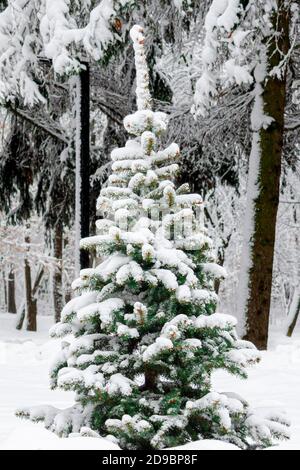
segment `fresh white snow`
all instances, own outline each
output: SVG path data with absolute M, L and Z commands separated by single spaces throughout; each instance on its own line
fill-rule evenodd
M 48 368 L 58 350 L 59 340 L 49 340 L 48 333 L 52 320 L 48 317 L 39 317 L 38 325 L 39 333 L 33 333 L 16 331 L 14 327 L 15 315 L 0 313 L 0 449 L 100 449 L 112 450 L 118 447 L 108 440 L 77 436 L 67 439 L 60 439 L 44 428 L 42 424 L 34 424 L 22 421 L 14 416 L 14 412 L 18 407 L 51 403 L 54 407 L 65 408 L 73 404 L 73 392 L 50 391 L 48 383 Z M 244 397 L 256 407 L 268 409 L 271 414 L 274 410 L 285 411 L 292 422 L 292 437 L 290 441 L 282 444 L 274 449 L 292 450 L 300 450 L 300 408 L 299 404 L 300 386 L 300 327 L 294 338 L 290 339 L 273 331 L 270 343 L 270 351 L 262 353 L 262 363 L 249 370 L 249 381 L 244 381 L 233 378 L 223 372 L 215 373 L 213 381 L 214 387 L 221 392 L 232 390 Z M 235 449 L 234 446 L 215 441 L 200 441 L 178 448 L 184 450 L 208 450 Z

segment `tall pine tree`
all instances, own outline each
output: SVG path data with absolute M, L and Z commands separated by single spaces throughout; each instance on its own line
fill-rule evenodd
M 96 268 L 84 270 L 73 286 L 78 294 L 62 311 L 62 321 L 51 330 L 52 337 L 65 337 L 61 351 L 51 370 L 52 387 L 76 391 L 76 403 L 72 408 L 62 411 L 47 406 L 20 410 L 18 414 L 36 421 L 44 420 L 47 427 L 62 436 L 80 432 L 84 434 L 107 436 L 125 449 L 161 449 L 183 444 L 198 439 L 213 438 L 233 443 L 242 448 L 263 447 L 272 444 L 272 438 L 287 437 L 286 420 L 278 416 L 257 417 L 243 400 L 233 394 L 220 394 L 211 390 L 211 376 L 213 371 L 221 368 L 240 377 L 246 377 L 245 366 L 259 361 L 259 354 L 251 343 L 238 340 L 235 330 L 236 321 L 233 317 L 216 312 L 217 297 L 214 291 L 215 278 L 224 274 L 222 269 L 215 264 L 211 241 L 203 227 L 201 196 L 190 193 L 187 185 L 176 188 L 174 178 L 178 172 L 179 148 L 175 143 L 163 150 L 158 150 L 158 138 L 167 129 L 167 115 L 152 110 L 142 28 L 136 25 L 131 32 L 136 54 L 138 112 L 124 119 L 125 128 L 133 137 L 125 146 L 112 152 L 113 172 L 98 201 L 98 208 L 104 217 L 97 223 L 99 235 L 82 240 L 82 248 L 94 250 L 102 261 Z

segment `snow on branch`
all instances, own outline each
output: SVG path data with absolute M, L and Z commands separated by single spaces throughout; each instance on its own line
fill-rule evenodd
M 268 38 L 274 34 L 273 20 L 278 8 L 277 2 L 273 0 L 250 0 L 246 3 L 239 0 L 213 0 L 205 21 L 205 30 L 204 47 L 202 53 L 202 73 L 196 84 L 196 89 L 192 111 L 194 114 L 205 116 L 207 111 L 219 96 L 220 90 L 232 85 L 247 86 L 251 85 L 255 79 L 253 75 L 255 67 L 260 57 L 261 49 L 268 47 Z M 281 73 L 286 64 L 284 58 L 280 70 L 268 70 L 268 75 Z
M 0 100 L 4 102 L 10 101 L 16 96 L 22 96 L 25 105 L 32 105 L 46 101 L 39 89 L 38 83 L 41 77 L 39 57 L 45 57 L 52 61 L 54 70 L 59 75 L 68 75 L 78 73 L 82 66 L 78 57 L 85 52 L 96 61 L 101 60 L 111 45 L 122 39 L 122 24 L 118 19 L 120 12 L 134 7 L 132 0 L 101 0 L 91 11 L 91 2 L 87 0 L 83 2 L 71 2 L 67 0 L 11 0 L 8 4 L 7 8 L 0 13 Z M 87 25 L 80 28 L 78 23 Z
M 145 40 L 143 28 L 141 26 L 135 25 L 131 30 L 130 34 L 133 41 L 135 54 L 135 59 L 137 79 L 136 93 L 137 97 L 137 102 L 138 110 L 143 111 L 141 110 L 151 109 L 151 105 L 152 103 L 149 86 L 149 75 L 144 44 L 145 44 Z

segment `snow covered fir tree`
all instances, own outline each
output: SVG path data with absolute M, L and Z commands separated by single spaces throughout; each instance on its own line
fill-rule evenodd
M 98 201 L 98 208 L 102 218 L 97 222 L 98 235 L 82 240 L 81 247 L 96 253 L 99 264 L 92 269 L 83 270 L 73 285 L 77 295 L 63 309 L 61 322 L 52 328 L 51 337 L 64 337 L 61 351 L 51 370 L 51 387 L 76 392 L 76 403 L 71 409 L 60 410 L 47 406 L 19 410 L 17 415 L 36 421 L 44 421 L 46 427 L 60 436 L 79 434 L 106 437 L 125 449 L 132 450 L 169 448 L 201 439 L 216 439 L 235 444 L 242 449 L 257 449 L 269 446 L 277 439 L 288 438 L 288 422 L 284 416 L 269 414 L 256 414 L 245 401 L 233 393 L 218 393 L 212 389 L 211 378 L 213 371 L 223 369 L 242 378 L 247 378 L 245 367 L 259 361 L 259 354 L 252 344 L 238 339 L 235 329 L 236 318 L 216 312 L 218 299 L 214 290 L 215 280 L 225 273 L 214 261 L 214 250 L 203 224 L 203 205 L 200 195 L 190 193 L 188 185 L 176 186 L 180 157 L 179 147 L 174 143 L 165 149 L 159 149 L 159 138 L 167 129 L 167 115 L 153 111 L 149 87 L 149 76 L 146 61 L 143 30 L 139 25 L 130 30 L 135 49 L 137 76 L 137 112 L 125 118 L 124 126 L 132 137 L 125 146 L 112 151 L 112 174 Z

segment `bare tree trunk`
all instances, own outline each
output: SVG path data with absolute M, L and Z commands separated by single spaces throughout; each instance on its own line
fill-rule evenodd
M 17 314 L 15 295 L 15 275 L 13 269 L 11 269 L 9 273 L 8 280 L 7 288 L 8 296 L 7 294 L 8 300 L 8 312 L 13 314 Z
M 32 299 L 32 295 L 31 272 L 31 268 L 29 263 L 27 259 L 25 259 L 24 271 L 25 279 L 25 303 L 26 315 L 27 325 L 26 327 L 27 331 L 37 331 L 37 323 L 36 318 L 37 314 L 36 299 Z
M 140 390 L 143 391 L 148 390 L 155 391 L 157 386 L 157 372 L 150 369 L 146 368 L 144 375 L 145 375 L 145 380 L 144 385 L 141 386 Z
M 60 322 L 61 317 L 62 303 L 62 267 L 63 245 L 63 233 L 62 224 L 58 223 L 55 228 L 54 239 L 54 256 L 57 260 L 59 262 L 59 266 L 56 267 L 55 272 L 53 278 L 53 294 L 54 314 L 54 318 L 56 323 Z
M 72 293 L 70 289 L 68 289 L 65 293 L 65 302 L 66 304 L 69 303 L 69 302 L 72 298 Z
M 21 330 L 23 327 L 24 320 L 25 318 L 25 303 L 22 303 L 19 308 L 19 311 L 17 313 L 17 317 L 16 328 L 17 330 Z
M 3 284 L 4 298 L 4 302 L 5 310 L 7 310 L 8 303 L 7 294 L 7 286 L 5 273 L 5 269 L 3 269 L 2 274 Z
M 286 73 L 280 77 L 274 76 L 268 78 L 262 86 L 264 87 L 262 97 L 264 105 L 264 113 L 274 120 L 266 129 L 260 129 L 256 143 L 260 157 L 258 176 L 255 182 L 255 187 L 258 194 L 254 202 L 253 209 L 254 228 L 249 237 L 250 248 L 250 264 L 247 274 L 248 291 L 244 306 L 246 322 L 246 332 L 245 339 L 251 341 L 261 350 L 266 349 L 268 344 L 269 318 L 271 301 L 276 222 L 279 203 L 281 170 L 284 133 L 284 116 L 286 101 Z M 268 70 L 280 65 L 282 58 L 281 52 L 287 54 L 289 47 L 289 24 L 290 16 L 286 6 L 284 0 L 277 0 L 279 11 L 274 17 L 273 23 L 276 34 L 266 39 Z
M 17 331 L 22 329 L 25 317 L 26 309 L 25 302 L 23 302 L 20 307 L 18 312 L 17 319 L 16 327 Z M 45 268 L 41 267 L 38 272 L 36 277 L 32 291 L 32 297 L 34 297 L 35 296 L 38 289 L 41 281 L 44 274 L 44 269 Z
M 26 322 L 26 327 L 27 331 L 37 331 L 37 304 L 36 299 L 32 299 L 32 288 L 31 273 L 31 269 L 30 264 L 27 258 L 25 258 L 24 265 L 24 269 L 25 291 L 25 300 Z M 25 237 L 25 243 L 30 244 L 30 239 L 27 234 Z
M 290 322 L 288 328 L 287 335 L 288 337 L 292 337 L 300 315 L 300 289 L 296 288 L 294 292 L 293 299 L 290 306 L 290 310 L 289 314 Z

